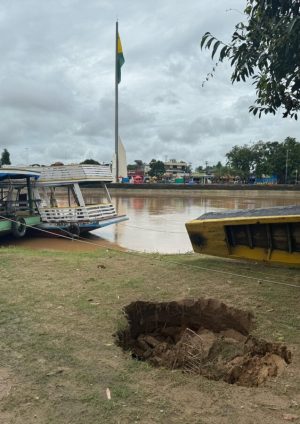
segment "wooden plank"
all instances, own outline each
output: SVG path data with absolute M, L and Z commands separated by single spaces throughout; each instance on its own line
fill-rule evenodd
M 293 244 L 292 239 L 291 228 L 289 223 L 287 223 L 286 226 L 287 237 L 288 245 L 288 249 L 289 253 L 292 253 L 293 251 Z
M 234 246 L 236 245 L 236 243 L 234 234 L 233 227 L 231 226 L 226 227 L 228 228 L 230 235 L 231 241 L 231 245 Z
M 226 245 L 227 245 L 228 253 L 231 254 L 231 246 L 228 234 L 229 228 L 225 226 L 224 225 L 224 230 Z
M 247 235 L 248 239 L 248 243 L 250 248 L 253 249 L 254 245 L 253 242 L 253 238 L 251 228 L 252 226 L 251 225 L 247 225 L 246 228 Z
M 272 230 L 270 224 L 266 224 L 267 239 L 268 243 L 268 248 L 271 252 L 273 250 L 272 235 Z

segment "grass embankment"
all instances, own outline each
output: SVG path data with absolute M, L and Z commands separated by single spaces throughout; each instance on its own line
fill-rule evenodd
M 269 283 L 266 279 L 300 286 L 299 269 L 287 269 L 240 263 L 191 255 L 174 256 L 134 255 L 101 249 L 94 252 L 74 253 L 9 249 L 0 249 L 0 349 L 0 423 L 7 423 L 207 423 L 281 423 L 285 414 L 300 415 L 300 289 Z M 201 296 L 214 297 L 236 307 L 253 311 L 257 319 L 256 334 L 271 340 L 286 342 L 293 352 L 293 361 L 282 377 L 268 381 L 264 387 L 246 388 L 208 380 L 203 377 L 184 374 L 180 370 L 173 371 L 153 368 L 145 363 L 134 361 L 114 344 L 113 333 L 124 324 L 121 309 L 130 302 L 139 299 L 161 301 Z M 188 266 L 182 264 L 229 272 L 224 274 Z M 230 273 L 256 276 L 259 280 L 250 280 Z M 107 387 L 111 393 L 111 401 L 106 396 Z

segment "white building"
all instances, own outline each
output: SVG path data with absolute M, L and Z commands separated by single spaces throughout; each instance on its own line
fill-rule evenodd
M 165 174 L 167 174 L 171 177 L 183 177 L 187 172 L 188 166 L 189 168 L 189 163 L 188 163 L 184 161 L 178 161 L 175 159 L 171 159 L 168 161 L 164 162 L 165 170 Z

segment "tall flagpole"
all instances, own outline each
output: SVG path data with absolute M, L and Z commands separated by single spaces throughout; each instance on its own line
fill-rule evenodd
M 116 36 L 115 57 L 115 162 L 116 182 L 118 182 L 119 172 L 119 165 L 118 144 L 118 20 L 116 23 Z

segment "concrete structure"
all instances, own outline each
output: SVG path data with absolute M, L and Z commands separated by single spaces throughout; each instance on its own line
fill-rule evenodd
M 183 177 L 187 174 L 187 170 L 189 166 L 188 162 L 182 161 L 178 161 L 175 159 L 171 159 L 168 161 L 164 162 L 165 170 L 165 175 L 169 176 L 170 177 Z

